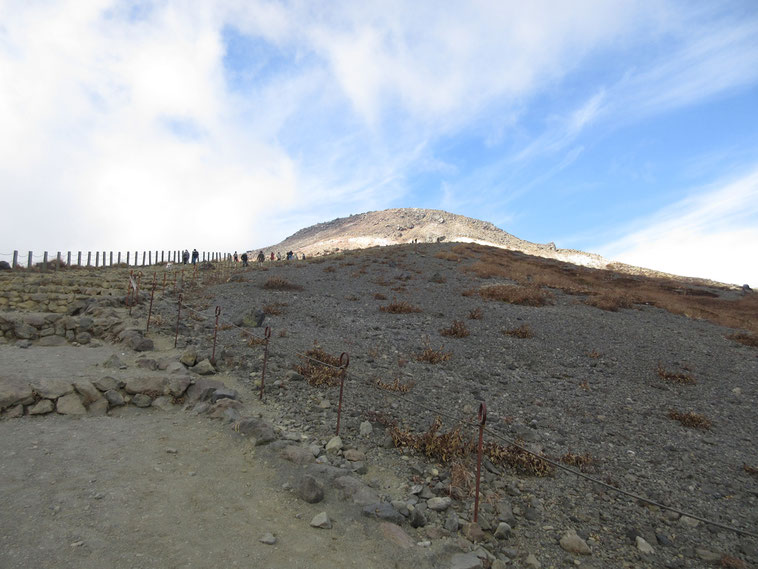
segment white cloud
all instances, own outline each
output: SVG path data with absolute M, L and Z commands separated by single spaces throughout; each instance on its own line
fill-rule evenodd
M 758 168 L 740 178 L 699 191 L 693 191 L 691 197 L 670 205 L 649 217 L 630 224 L 627 235 L 596 250 L 607 258 L 681 275 L 708 278 L 723 282 L 738 284 L 746 283 L 758 288 L 758 265 L 755 261 L 758 250 Z

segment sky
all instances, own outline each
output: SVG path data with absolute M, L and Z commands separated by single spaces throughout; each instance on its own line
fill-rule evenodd
M 272 245 L 305 226 L 353 214 L 396 207 L 434 208 L 489 221 L 521 239 L 598 253 L 612 259 L 669 272 L 758 287 L 758 1 L 668 0 L 395 1 L 133 0 L 0 0 L 0 261 L 17 249 L 23 259 L 28 251 L 183 249 L 238 251 Z

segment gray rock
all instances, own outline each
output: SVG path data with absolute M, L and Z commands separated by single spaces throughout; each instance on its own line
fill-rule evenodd
M 102 364 L 104 368 L 127 369 L 127 366 L 117 355 L 113 354 Z
M 276 433 L 270 425 L 261 419 L 253 418 L 242 418 L 233 425 L 233 431 L 240 436 L 248 437 L 254 440 L 254 445 L 259 446 L 269 444 L 277 439 Z
M 297 445 L 289 445 L 282 450 L 281 453 L 282 458 L 291 462 L 302 465 L 307 464 L 314 461 L 315 459 L 312 453 L 308 448 Z
M 191 368 L 191 370 L 199 375 L 211 375 L 217 373 L 212 363 L 208 359 L 204 359 Z
M 109 404 L 113 407 L 124 406 L 125 402 L 123 395 L 119 391 L 115 390 L 109 390 L 104 393 L 106 399 Z
M 149 358 L 141 358 L 135 362 L 137 367 L 141 369 L 146 369 L 152 371 L 158 370 L 158 363 L 156 360 Z
M 106 415 L 109 408 L 108 400 L 102 398 L 98 400 L 93 402 L 87 407 L 87 411 L 89 416 L 97 417 Z
M 30 408 L 29 407 L 28 413 L 31 415 L 40 415 L 49 413 L 54 411 L 55 407 L 52 401 L 48 399 L 42 399 Z
M 269 533 L 265 533 L 259 540 L 259 542 L 265 544 L 269 545 L 273 545 L 277 543 L 277 539 L 273 534 Z
M 193 367 L 197 362 L 197 357 L 198 359 L 197 352 L 193 349 L 188 349 L 180 358 L 179 362 L 187 367 Z
M 6 409 L 3 414 L 4 417 L 9 419 L 14 418 L 19 418 L 24 416 L 24 405 L 16 405 Z
M 20 339 L 16 341 L 16 347 L 23 349 L 27 349 L 31 347 L 32 345 L 32 341 L 28 339 Z
M 67 341 L 64 337 L 55 335 L 50 335 L 41 338 L 38 342 L 37 346 L 44 347 L 56 347 L 60 346 L 67 345 Z
M 55 399 L 71 393 L 74 391 L 74 387 L 70 381 L 46 378 L 41 380 L 35 381 L 31 383 L 31 387 L 40 397 L 50 399 Z
M 447 510 L 452 503 L 452 499 L 449 497 L 432 497 L 427 502 L 427 507 L 434 511 L 441 512 Z
M 365 454 L 359 450 L 353 449 L 349 449 L 344 451 L 343 455 L 345 459 L 352 462 L 356 462 L 365 460 Z
M 373 432 L 373 428 L 370 422 L 366 421 L 362 421 L 360 425 L 359 430 L 359 434 L 362 436 L 370 436 Z
M 136 406 L 142 408 L 146 408 L 152 406 L 152 398 L 144 393 L 136 393 L 132 398 L 132 403 Z
M 326 445 L 325 449 L 328 454 L 335 454 L 343 448 L 343 443 L 341 437 L 335 436 L 330 439 Z
M 127 380 L 124 389 L 128 394 L 145 394 L 149 393 L 154 395 L 163 394 L 167 381 L 165 377 L 140 377 L 138 378 L 131 378 Z
M 195 383 L 189 386 L 186 391 L 186 395 L 189 402 L 196 402 L 209 400 L 215 391 L 219 389 L 225 389 L 226 385 L 222 381 L 205 378 L 199 378 Z
M 388 522 L 384 522 L 379 525 L 380 533 L 395 546 L 405 550 L 411 549 L 415 546 L 415 542 L 411 538 L 402 528 L 395 524 Z
M 0 410 L 7 408 L 33 396 L 33 392 L 31 387 L 26 381 L 13 377 L 0 377 Z
M 318 503 L 324 499 L 324 487 L 320 482 L 310 475 L 303 475 L 297 483 L 295 490 L 296 495 L 303 500 L 309 503 Z
M 58 399 L 56 405 L 56 412 L 60 414 L 81 416 L 86 415 L 87 412 L 78 395 L 74 393 L 70 393 L 59 398 Z
M 654 554 L 655 552 L 654 548 L 642 537 L 638 535 L 635 538 L 635 544 L 637 549 L 643 554 Z
M 362 514 L 367 517 L 372 517 L 398 524 L 400 524 L 404 521 L 404 517 L 398 512 L 387 502 L 381 502 L 365 506 L 362 510 Z
M 163 411 L 172 411 L 176 409 L 176 407 L 173 403 L 172 398 L 164 395 L 158 397 L 152 401 L 152 406 L 159 409 Z
M 714 563 L 719 562 L 722 556 L 720 553 L 713 552 L 704 548 L 700 547 L 695 547 L 695 554 L 698 558 L 702 560 L 710 563 Z
M 512 529 L 510 525 L 504 522 L 500 522 L 498 526 L 493 535 L 498 539 L 507 539 L 512 537 Z
M 123 382 L 119 381 L 114 378 L 109 376 L 107 376 L 97 379 L 92 382 L 100 391 L 105 392 L 111 390 L 117 390 L 121 387 Z
M 14 334 L 16 338 L 26 340 L 34 340 L 38 338 L 38 332 L 36 328 L 25 322 L 16 322 L 14 329 Z
M 450 569 L 480 569 L 483 567 L 482 560 L 473 552 L 471 553 L 457 553 L 452 555 L 450 562 Z
M 561 538 L 559 542 L 560 546 L 566 551 L 573 553 L 579 553 L 577 554 L 587 555 L 591 554 L 591 549 L 583 539 L 577 535 L 576 531 L 570 528 Z
M 454 511 L 450 511 L 447 515 L 444 524 L 444 528 L 448 531 L 452 533 L 458 532 L 460 526 L 459 519 L 457 515 Z
M 83 404 L 87 406 L 94 402 L 102 399 L 102 396 L 99 390 L 91 382 L 82 380 L 83 381 L 75 381 L 73 385 L 75 390 L 81 395 Z
M 541 564 L 533 553 L 529 553 L 524 562 L 525 567 L 532 569 L 541 569 Z
M 416 528 L 423 527 L 427 524 L 427 520 L 422 511 L 418 508 L 414 508 L 410 513 L 409 520 L 411 527 Z
M 238 392 L 235 390 L 224 387 L 225 388 L 216 389 L 209 399 L 214 403 L 221 399 L 225 398 L 234 400 L 238 399 Z
M 332 525 L 331 521 L 328 516 L 326 512 L 322 512 L 313 517 L 310 523 L 312 527 L 324 529 L 331 529 Z
M 186 391 L 191 384 L 191 379 L 186 376 L 170 376 L 167 380 L 166 386 L 164 388 L 164 393 L 176 397 L 181 397 Z
M 335 488 L 340 489 L 345 499 L 350 499 L 355 504 L 366 506 L 378 503 L 380 501 L 377 493 L 372 489 L 360 480 L 352 476 L 341 476 L 334 479 L 333 483 Z

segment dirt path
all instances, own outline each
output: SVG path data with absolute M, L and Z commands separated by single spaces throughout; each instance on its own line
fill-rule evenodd
M 0 421 L 0 564 L 3 569 L 36 567 L 77 568 L 202 568 L 206 567 L 381 568 L 397 566 L 386 541 L 369 535 L 377 531 L 377 525 L 343 513 L 345 506 L 337 503 L 306 504 L 282 487 L 282 478 L 264 456 L 265 451 L 233 439 L 220 423 L 179 410 L 172 413 L 131 408 L 120 416 L 76 419 L 54 415 Z M 33 348 L 23 350 L 10 346 L 0 346 L 5 371 L 33 379 L 44 373 L 70 377 L 104 374 L 93 365 L 106 359 L 117 347 L 81 348 Z M 309 522 L 319 511 L 327 511 L 335 524 L 331 530 L 312 529 Z M 277 543 L 269 546 L 258 541 L 266 532 L 276 535 Z

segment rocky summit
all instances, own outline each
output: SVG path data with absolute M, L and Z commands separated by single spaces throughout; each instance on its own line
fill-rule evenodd
M 758 420 L 758 294 L 729 287 L 601 270 L 477 243 L 448 243 L 446 238 L 346 251 L 298 260 L 207 267 L 179 288 L 162 290 L 152 303 L 151 350 L 137 353 L 130 330 L 141 329 L 151 308 L 144 297 L 127 318 L 124 307 L 88 305 L 84 315 L 94 319 L 87 346 L 64 333 L 83 324 L 71 315 L 61 337 L 82 351 L 102 342 L 118 342 L 127 353 L 86 384 L 8 382 L 1 401 L 7 421 L 47 420 L 31 413 L 64 413 L 63 397 L 81 402 L 74 414 L 90 413 L 91 400 L 106 400 L 96 412 L 123 416 L 128 408 L 140 413 L 152 412 L 161 396 L 193 415 L 215 417 L 230 436 L 250 442 L 251 455 L 277 469 L 281 492 L 292 499 L 302 535 L 322 535 L 363 524 L 374 541 L 397 553 L 396 566 L 447 567 L 748 567 L 758 562 Z M 57 319 L 5 315 L 4 340 L 18 352 L 67 349 L 39 347 L 43 328 L 54 336 Z M 478 512 L 475 497 L 479 427 L 483 441 Z M 280 548 L 289 541 L 267 527 L 251 535 L 253 542 L 269 531 Z M 223 462 L 192 467 L 223 470 Z M 125 377 L 139 368 L 142 379 Z M 410 222 L 401 233 L 410 238 Z

